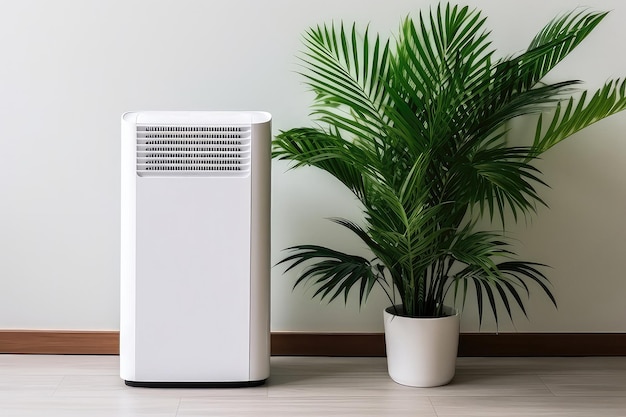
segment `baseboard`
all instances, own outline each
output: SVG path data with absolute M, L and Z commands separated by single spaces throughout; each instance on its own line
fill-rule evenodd
M 502 333 L 498 334 L 482 333 L 462 333 L 459 342 L 459 356 L 626 356 L 626 333 Z M 0 353 L 39 354 L 110 354 L 114 355 L 119 353 L 119 331 L 58 331 L 36 330 L 0 330 Z M 272 355 L 284 356 L 385 356 L 384 335 L 379 333 L 314 333 L 276 332 L 271 335 Z
M 60 331 L 38 330 L 0 330 L 0 353 L 48 354 L 119 354 L 119 331 Z
M 511 333 L 493 334 L 471 333 L 469 334 L 462 334 L 459 343 L 459 356 L 528 356 L 532 357 L 543 356 L 626 356 L 626 333 Z
M 486 333 L 461 333 L 459 340 L 458 356 L 622 356 L 626 356 L 626 333 L 502 333 L 498 334 Z M 347 334 L 272 333 L 272 355 L 315 356 L 385 356 L 384 334 Z
M 310 333 L 276 332 L 271 334 L 271 350 L 273 355 L 284 356 L 385 356 L 384 335 L 379 333 Z

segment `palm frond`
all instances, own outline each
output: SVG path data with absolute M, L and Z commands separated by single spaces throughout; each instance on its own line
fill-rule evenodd
M 318 116 L 320 121 L 338 127 L 371 144 L 380 145 L 377 141 L 387 125 L 382 109 L 386 102 L 385 90 L 382 85 L 387 80 L 389 49 L 389 43 L 382 45 L 378 36 L 371 40 L 367 29 L 363 37 L 364 41 L 360 45 L 355 23 L 352 25 L 351 36 L 347 36 L 343 23 L 338 26 L 318 26 L 306 32 L 304 39 L 307 50 L 303 53 L 302 60 L 306 70 L 302 74 L 311 88 L 317 95 L 313 106 L 313 113 Z M 371 43 L 375 47 L 370 51 Z
M 545 132 L 542 131 L 543 125 L 543 115 L 538 119 L 534 144 L 534 151 L 538 154 L 546 151 L 563 140 L 592 124 L 626 109 L 626 80 L 610 80 L 601 88 L 595 92 L 591 98 L 587 100 L 587 91 L 583 92 L 577 100 L 573 97 L 566 101 L 564 110 L 561 103 L 557 104 L 551 121 Z
M 308 128 L 299 128 L 279 133 L 273 142 L 272 158 L 292 160 L 296 162 L 295 167 L 306 165 L 314 166 L 326 171 L 339 180 L 359 198 L 365 198 L 366 191 L 365 178 L 362 171 L 372 169 L 367 164 L 368 159 L 361 150 L 349 142 L 342 139 L 337 133 L 333 134 L 326 133 L 319 130 Z
M 526 147 L 495 147 L 497 148 L 479 149 L 467 162 L 457 164 L 455 168 L 458 168 L 456 188 L 460 188 L 455 194 L 466 197 L 462 201 L 472 204 L 478 204 L 481 214 L 488 213 L 491 218 L 497 213 L 502 223 L 505 224 L 505 214 L 509 209 L 517 222 L 518 211 L 524 214 L 535 211 L 537 203 L 546 205 L 535 189 L 536 185 L 548 185 L 540 178 L 541 172 L 526 159 L 532 152 L 532 148 Z
M 396 47 L 395 59 L 391 60 L 393 85 L 389 92 L 393 105 L 386 109 L 389 118 L 403 135 L 405 146 L 420 151 L 415 146 L 446 138 L 455 131 L 451 125 L 454 109 L 460 106 L 467 86 L 467 80 L 475 76 L 476 72 L 483 73 L 493 51 L 486 51 L 489 45 L 487 33 L 482 33 L 485 20 L 478 11 L 470 11 L 468 7 L 448 6 L 443 13 L 440 5 L 436 13 L 431 11 L 429 19 L 420 14 L 418 26 L 409 17 L 404 20 Z
M 355 285 L 359 285 L 359 304 L 363 304 L 376 284 L 384 286 L 385 282 L 380 269 L 364 258 L 347 254 L 320 246 L 312 245 L 298 245 L 287 249 L 291 254 L 279 262 L 288 264 L 285 273 L 303 263 L 309 265 L 300 275 L 293 288 L 302 283 L 310 281 L 318 287 L 312 297 L 318 296 L 330 302 L 342 294 L 346 302 L 350 291 Z
M 551 70 L 567 56 L 590 34 L 603 19 L 607 16 L 608 12 L 601 12 L 587 11 L 583 9 L 577 9 L 569 12 L 557 17 L 548 23 L 533 39 L 528 47 L 528 51 L 533 51 L 548 45 L 551 49 L 550 53 L 543 53 L 538 59 L 530 60 L 522 59 L 528 66 L 533 68 L 533 71 L 527 71 L 527 75 L 524 80 L 525 88 L 531 88 L 537 83 Z
M 541 264 L 516 260 L 507 260 L 497 263 L 498 259 L 510 259 L 515 257 L 515 253 L 511 251 L 507 243 L 501 240 L 501 236 L 492 232 L 472 232 L 470 228 L 466 228 L 463 233 L 458 236 L 451 250 L 453 255 L 465 267 L 453 276 L 451 285 L 455 288 L 455 299 L 458 295 L 458 285 L 463 287 L 464 304 L 467 288 L 472 283 L 476 291 L 479 322 L 483 321 L 484 296 L 486 296 L 496 323 L 499 321 L 498 308 L 496 298 L 502 301 L 508 315 L 512 320 L 511 298 L 526 316 L 527 313 L 524 302 L 519 290 L 525 291 L 526 297 L 530 295 L 526 280 L 537 284 L 556 307 L 556 301 L 548 285 L 548 279 L 538 268 L 546 266 Z

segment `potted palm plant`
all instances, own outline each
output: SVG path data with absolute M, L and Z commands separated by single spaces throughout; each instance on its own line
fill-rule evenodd
M 499 59 L 491 46 L 484 16 L 478 10 L 445 4 L 403 21 L 393 41 L 341 24 L 316 26 L 305 32 L 302 75 L 315 95 L 312 108 L 318 127 L 296 128 L 279 133 L 273 144 L 273 157 L 294 161 L 294 167 L 313 166 L 327 171 L 346 186 L 362 204 L 364 220 L 333 219 L 338 224 L 358 236 L 372 252 L 371 260 L 310 243 L 291 247 L 283 262 L 288 270 L 303 265 L 294 286 L 308 281 L 318 287 L 313 295 L 331 301 L 356 287 L 362 304 L 375 287 L 383 290 L 392 305 L 385 311 L 385 333 L 390 376 L 402 385 L 433 386 L 449 383 L 454 374 L 459 328 L 457 308 L 465 305 L 469 288 L 482 321 L 484 310 L 490 310 L 497 322 L 504 309 L 510 318 L 516 307 L 526 315 L 525 298 L 532 283 L 556 304 L 541 264 L 519 260 L 503 234 L 504 225 L 532 214 L 542 201 L 536 188 L 544 184 L 535 163 L 541 154 L 583 128 L 626 108 L 625 83 L 613 79 L 593 94 L 577 90 L 578 80 L 544 83 L 544 76 L 576 48 L 602 20 L 607 13 L 575 10 L 553 19 L 530 41 L 527 51 Z M 536 124 L 535 134 L 523 146 L 508 143 L 509 121 L 519 117 Z M 485 230 L 476 224 L 482 218 L 490 219 L 496 230 Z

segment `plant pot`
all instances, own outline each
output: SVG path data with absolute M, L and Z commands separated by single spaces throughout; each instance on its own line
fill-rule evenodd
M 438 318 L 414 318 L 395 315 L 393 306 L 384 310 L 384 323 L 388 370 L 390 377 L 399 384 L 416 387 L 433 387 L 447 384 L 454 378 L 460 328 L 459 314 L 452 308 L 444 306 L 444 312 L 449 316 Z M 398 311 L 402 311 L 402 306 L 396 306 Z

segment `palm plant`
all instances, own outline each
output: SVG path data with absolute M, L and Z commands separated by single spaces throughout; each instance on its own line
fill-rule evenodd
M 600 120 L 626 108 L 625 83 L 612 79 L 592 95 L 577 89 L 577 79 L 547 84 L 541 80 L 594 30 L 608 13 L 576 10 L 553 19 L 533 38 L 527 50 L 517 55 L 496 59 L 481 11 L 446 4 L 419 15 L 417 22 L 407 16 L 393 42 L 349 26 L 333 24 L 314 27 L 305 32 L 301 74 L 315 95 L 312 108 L 318 127 L 297 128 L 279 133 L 273 144 L 273 157 L 295 161 L 294 167 L 309 165 L 323 169 L 343 183 L 363 205 L 364 224 L 340 218 L 332 220 L 356 234 L 373 252 L 373 260 L 316 245 L 300 245 L 289 248 L 289 253 L 282 261 L 289 269 L 306 264 L 294 286 L 308 281 L 318 287 L 313 295 L 331 301 L 357 287 L 362 304 L 375 286 L 384 290 L 393 305 L 399 296 L 404 315 L 412 317 L 442 317 L 444 300 L 449 294 L 465 303 L 468 288 L 474 288 L 480 321 L 485 307 L 490 307 L 497 323 L 502 305 L 510 318 L 515 304 L 526 315 L 524 301 L 529 292 L 529 284 L 536 285 L 557 305 L 541 264 L 519 260 L 503 234 L 505 222 L 532 215 L 543 202 L 536 189 L 544 184 L 535 163 L 539 156 L 562 140 Z M 525 147 L 508 144 L 509 121 L 524 115 L 528 123 L 536 123 L 536 132 Z M 483 231 L 476 223 L 484 216 L 500 226 L 497 231 Z

